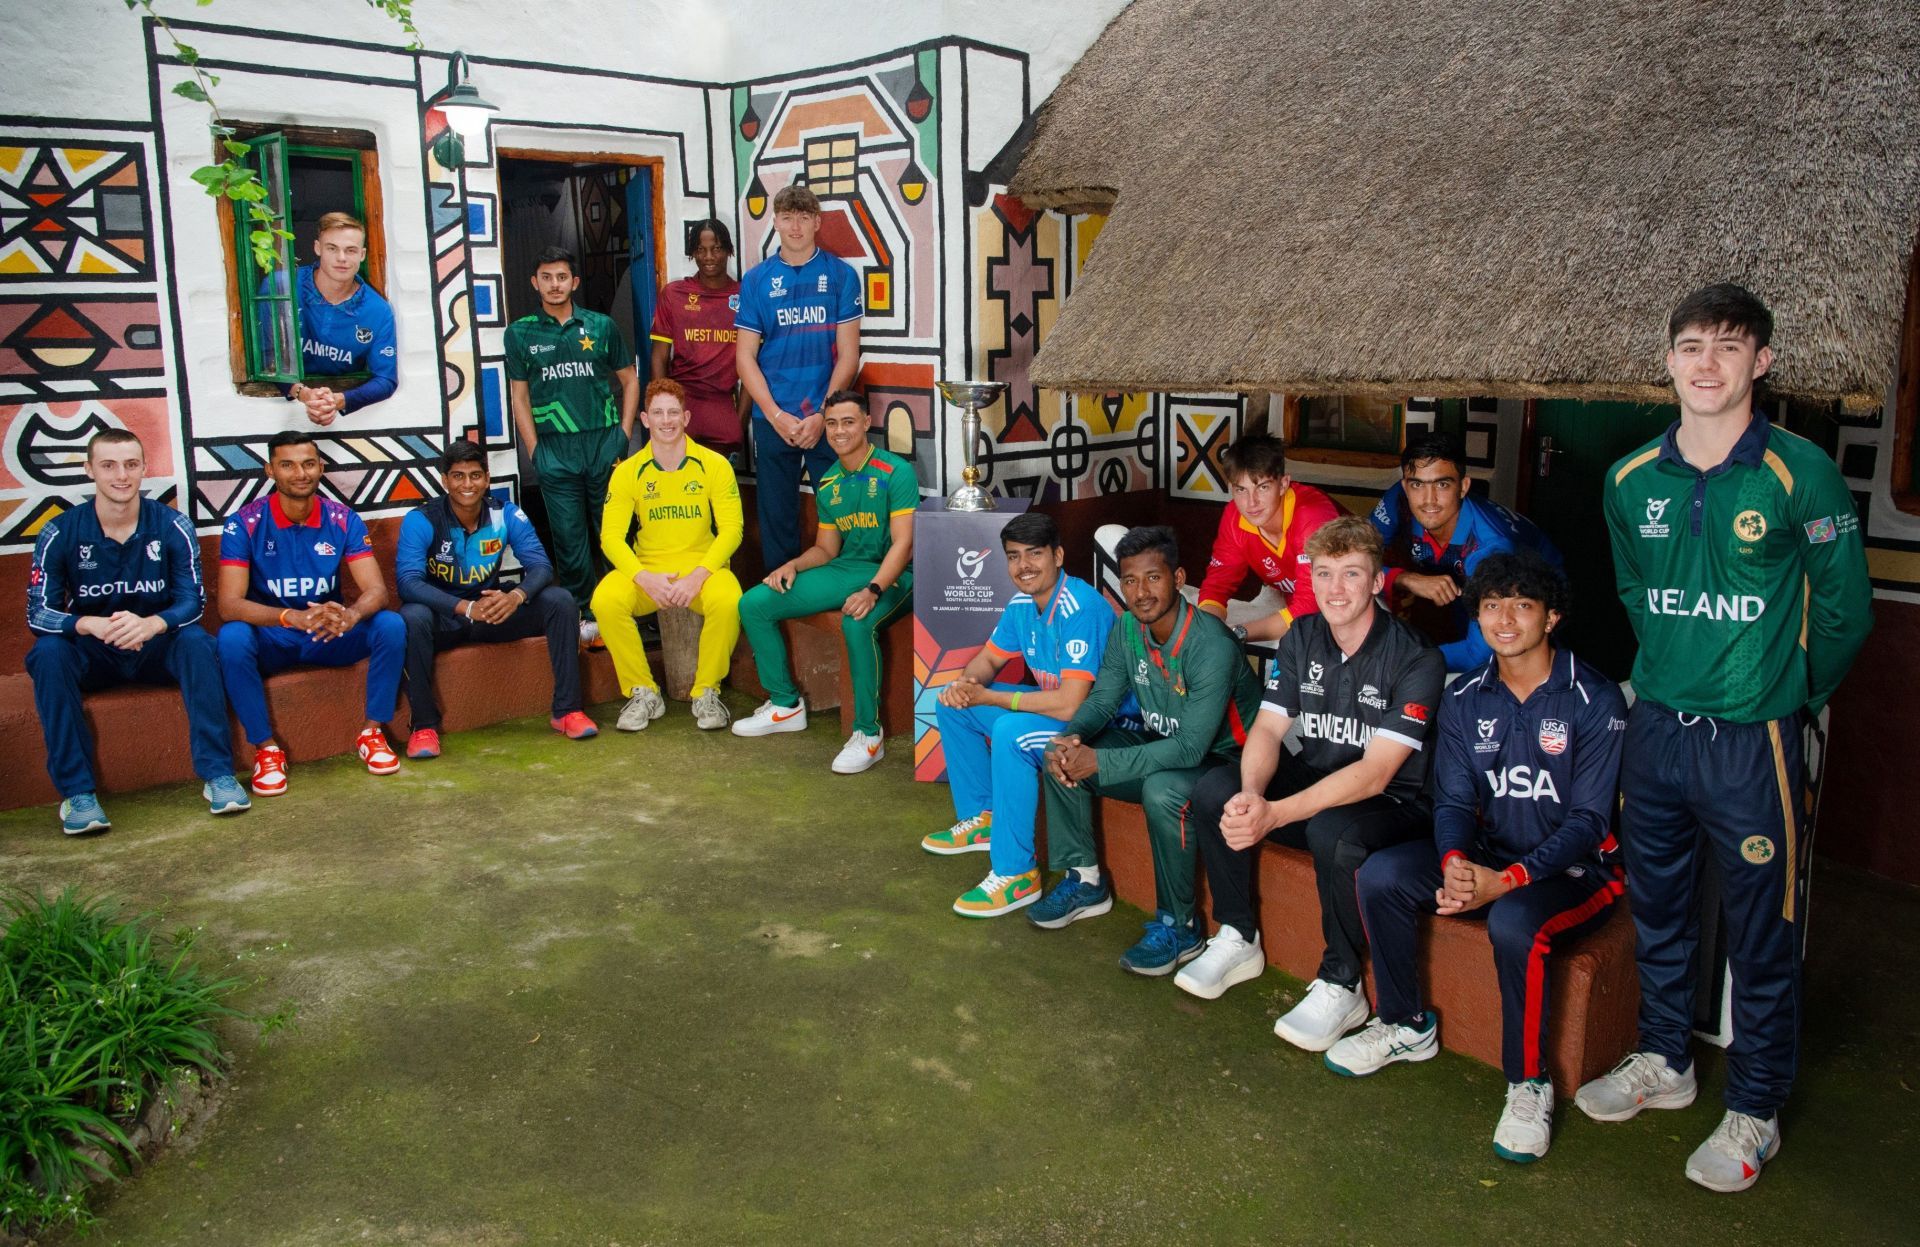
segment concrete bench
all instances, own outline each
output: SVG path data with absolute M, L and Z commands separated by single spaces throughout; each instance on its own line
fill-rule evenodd
M 185 715 L 177 689 L 163 686 L 123 686 L 88 695 L 84 706 L 96 743 L 96 773 L 101 792 L 121 792 L 193 778 Z M 548 714 L 551 703 L 551 674 L 543 638 L 459 647 L 439 655 L 435 681 L 443 712 L 442 732 L 456 732 L 520 717 Z M 348 752 L 362 720 L 366 662 L 343 668 L 301 668 L 271 676 L 265 684 L 276 732 L 295 764 Z M 53 802 L 57 797 L 46 774 L 44 742 L 33 706 L 30 676 L 22 673 L 0 677 L 0 750 L 15 763 L 0 795 L 0 809 Z M 620 697 L 610 659 L 603 651 L 582 654 L 583 693 L 589 706 Z M 247 774 L 253 755 L 236 723 L 234 730 L 236 774 Z M 396 747 L 403 745 L 407 712 L 404 701 L 392 727 Z
M 1581 1083 L 1610 1069 L 1637 1041 L 1638 990 L 1633 927 L 1624 899 L 1601 929 L 1557 946 L 1551 960 L 1549 1066 L 1558 1095 L 1568 1099 Z M 1429 916 L 1422 924 L 1420 971 L 1430 1004 L 1440 1015 L 1443 1046 L 1497 1067 L 1501 1060 L 1501 1003 L 1491 948 L 1482 923 Z M 1263 945 L 1269 963 L 1304 981 L 1315 975 L 1324 949 L 1312 860 L 1307 853 L 1268 842 L 1261 851 L 1256 881 Z M 1154 876 L 1143 812 L 1139 806 L 1103 798 L 1099 803 L 1097 836 L 1103 866 L 1120 898 L 1150 913 L 1154 907 Z M 1199 912 L 1210 913 L 1203 870 L 1199 885 Z M 1370 1001 L 1374 990 L 1370 967 L 1366 984 Z
M 793 677 L 812 713 L 839 707 L 842 735 L 853 732 L 853 689 L 846 662 L 839 611 L 829 611 L 781 622 L 782 633 L 788 647 Z M 880 630 L 881 666 L 881 715 L 883 734 L 891 736 L 913 731 L 914 663 L 912 612 L 905 610 Z M 732 686 L 759 699 L 768 695 L 759 681 L 750 650 L 743 641 L 735 653 L 729 676 Z

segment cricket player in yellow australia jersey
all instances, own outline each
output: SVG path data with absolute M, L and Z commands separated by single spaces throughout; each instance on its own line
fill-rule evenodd
M 623 691 L 631 695 L 615 726 L 624 731 L 640 731 L 665 712 L 665 704 L 645 656 L 635 619 L 664 607 L 687 607 L 703 618 L 696 662 L 692 712 L 700 729 L 725 728 L 732 718 L 718 695 L 739 635 L 741 588 L 727 561 L 743 540 L 743 514 L 735 473 L 726 458 L 688 438 L 684 388 L 675 381 L 659 378 L 646 387 L 643 418 L 651 437 L 645 448 L 613 468 L 601 517 L 601 549 L 613 568 L 592 593 L 592 605 Z M 627 534 L 636 520 L 639 533 L 631 545 Z
M 839 609 L 854 697 L 854 731 L 831 765 L 836 774 L 854 774 L 870 768 L 885 756 L 879 712 L 879 628 L 911 603 L 912 516 L 919 503 L 918 485 L 908 462 L 868 443 L 871 421 L 864 398 L 851 390 L 829 393 L 822 406 L 825 438 L 838 459 L 820 478 L 816 498 L 818 525 L 815 545 L 773 570 L 740 602 L 741 621 L 769 699 L 750 717 L 733 723 L 735 735 L 760 736 L 806 728 L 805 706 L 791 678 L 779 621 Z

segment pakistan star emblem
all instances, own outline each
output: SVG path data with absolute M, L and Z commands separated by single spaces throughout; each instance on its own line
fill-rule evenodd
M 579 340 L 579 347 L 583 350 L 593 350 L 596 341 L 584 332 Z

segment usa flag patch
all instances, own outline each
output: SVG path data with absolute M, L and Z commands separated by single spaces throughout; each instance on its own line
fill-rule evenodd
M 1566 750 L 1569 739 L 1569 731 L 1565 722 L 1554 719 L 1543 719 L 1540 724 L 1538 739 L 1541 749 L 1549 755 L 1559 756 Z

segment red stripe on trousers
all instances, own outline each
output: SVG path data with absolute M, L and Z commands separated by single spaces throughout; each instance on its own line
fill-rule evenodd
M 1545 986 L 1545 962 L 1554 935 L 1590 918 L 1613 903 L 1624 892 L 1624 881 L 1617 869 L 1612 879 L 1602 888 L 1576 907 L 1553 916 L 1537 931 L 1528 955 L 1523 1040 L 1523 1076 L 1529 1080 L 1540 1076 L 1541 1064 L 1539 1036 Z

